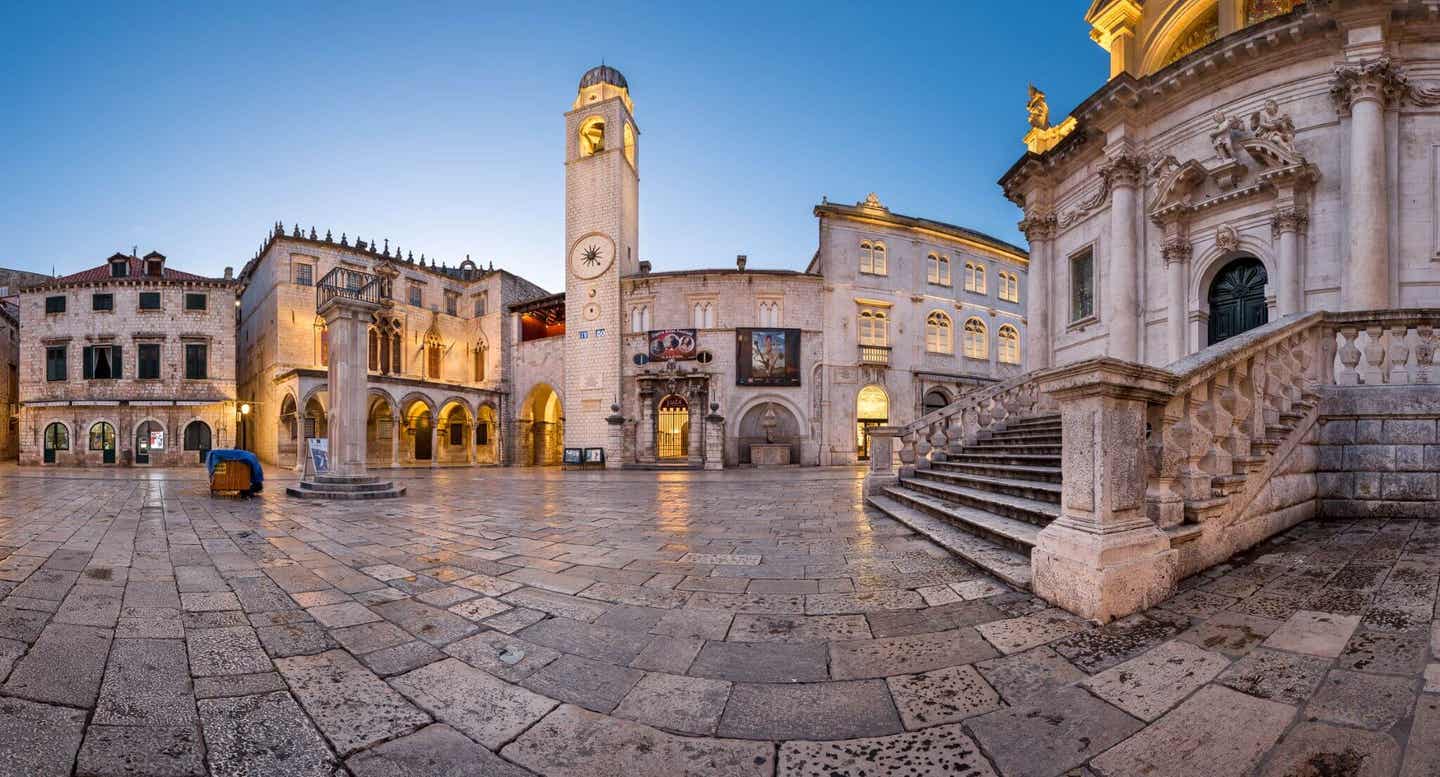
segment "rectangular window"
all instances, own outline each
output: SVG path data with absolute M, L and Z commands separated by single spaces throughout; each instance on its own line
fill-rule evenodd
M 107 293 L 96 293 L 92 295 L 92 311 L 109 311 L 113 310 L 113 294 Z
M 423 293 L 421 287 L 417 285 L 411 285 L 408 289 L 408 304 L 417 307 L 423 307 Z
M 208 378 L 208 349 L 206 344 L 200 343 L 186 343 L 185 348 L 185 378 L 193 380 L 204 379 Z
M 313 286 L 313 267 L 311 264 L 297 263 L 294 266 L 294 282 L 299 285 L 308 286 Z
M 887 315 L 885 309 L 875 308 L 865 308 L 860 311 L 858 318 L 858 335 L 860 344 L 870 346 L 888 346 Z
M 139 295 L 139 310 L 146 311 L 161 310 L 161 294 L 158 292 L 141 292 Z
M 120 346 L 85 346 L 82 351 L 82 375 L 85 380 L 103 380 L 118 379 L 122 377 L 122 350 Z
M 489 424 L 483 421 L 475 426 L 475 441 L 476 445 L 483 446 L 489 444 Z
M 462 424 L 456 423 L 451 423 L 448 428 L 449 432 L 449 444 L 453 446 L 463 446 L 465 442 L 464 428 Z
M 1081 253 L 1072 257 L 1070 263 L 1071 304 L 1070 319 L 1073 323 L 1094 316 L 1094 283 L 1093 250 L 1087 249 Z
M 66 309 L 66 296 L 47 296 L 45 302 L 45 312 L 49 314 L 65 313 Z
M 445 299 L 446 313 L 453 316 L 458 315 L 458 295 L 453 292 L 445 292 Z
M 160 344 L 139 344 L 137 350 L 137 375 L 138 379 L 152 380 L 160 378 Z
M 184 299 L 184 308 L 188 311 L 202 311 L 206 310 L 208 305 L 207 295 L 203 293 L 186 293 Z
M 474 299 L 474 315 L 478 318 L 487 314 L 488 304 L 488 294 L 483 292 Z
M 46 347 L 46 381 L 67 381 L 67 347 L 62 345 Z
M 111 276 L 117 278 L 128 277 L 128 261 L 116 261 L 111 263 Z

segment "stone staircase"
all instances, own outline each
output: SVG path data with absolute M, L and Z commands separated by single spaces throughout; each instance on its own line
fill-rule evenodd
M 967 445 L 952 445 L 944 457 L 935 456 L 928 466 L 902 476 L 899 483 L 869 496 L 868 503 L 951 551 L 1015 586 L 1028 590 L 1031 576 L 1030 551 L 1040 530 L 1059 515 L 1061 488 L 1061 428 L 1059 415 L 1042 415 L 1013 421 Z
M 333 475 L 318 475 L 312 480 L 302 480 L 295 486 L 286 486 L 287 495 L 303 499 L 326 500 L 368 500 L 400 497 L 406 493 L 406 486 L 368 476 L 356 477 Z

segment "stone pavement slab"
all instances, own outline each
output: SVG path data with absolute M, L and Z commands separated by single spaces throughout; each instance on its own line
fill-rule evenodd
M 474 667 L 511 682 L 519 682 L 560 657 L 560 652 L 500 632 L 486 631 L 445 646 L 444 652 L 461 660 Z
M 51 624 L 45 628 L 29 652 L 13 669 L 3 688 L 4 693 L 36 701 L 57 703 L 77 707 L 94 707 L 113 636 L 112 630 L 95 627 L 63 624 Z
M 1283 625 L 1269 636 L 1262 644 L 1270 648 L 1331 658 L 1339 657 L 1360 622 L 1360 617 L 1302 610 L 1293 614 Z
M 1343 650 L 1337 662 L 1337 666 L 1352 670 L 1389 674 L 1416 674 L 1422 672 L 1426 663 L 1428 648 L 1426 635 L 1422 632 L 1400 633 L 1391 633 L 1360 630 L 1355 632 Z
M 859 614 L 845 615 L 772 615 L 743 613 L 735 616 L 728 634 L 724 638 L 730 641 L 751 642 L 795 642 L 869 639 L 872 635 L 865 617 Z
M 117 639 L 110 652 L 106 671 L 92 720 L 93 724 L 103 725 L 164 727 L 186 729 L 194 727 L 197 721 L 185 644 L 179 640 Z
M 492 750 L 511 740 L 540 719 L 557 705 L 556 701 L 503 681 L 452 657 L 390 679 L 389 683 L 414 703 L 440 720 Z
M 205 772 L 201 734 L 197 723 L 187 726 L 123 726 L 91 725 L 87 730 L 84 742 L 77 759 L 76 777 L 118 777 L 123 774 L 139 777 L 204 777 Z
M 1229 665 L 1229 660 L 1220 654 L 1205 651 L 1186 642 L 1172 641 L 1092 677 L 1081 684 L 1098 696 L 1134 716 L 1148 722 L 1153 721 L 1193 692 L 1213 679 Z
M 594 713 L 569 705 L 563 705 L 500 752 L 503 757 L 546 777 L 593 777 L 597 775 L 623 775 L 627 777 L 771 777 L 775 768 L 774 746 L 767 742 L 748 742 L 720 739 L 679 737 L 645 725 Z
M 701 649 L 688 671 L 690 675 L 738 682 L 771 683 L 817 682 L 828 679 L 826 645 L 822 643 L 779 643 L 707 642 Z
M 1394 774 L 1400 763 L 1400 746 L 1390 735 L 1318 723 L 1305 722 L 1292 729 L 1271 753 L 1258 777 L 1293 777 L 1300 775 L 1359 777 L 1387 777 Z
M 830 674 L 836 679 L 853 679 L 913 673 L 971 663 L 995 657 L 998 653 L 974 629 L 964 628 L 954 631 L 879 639 L 830 643 Z
M 619 666 L 571 655 L 562 655 L 559 659 L 546 665 L 523 681 L 525 687 L 545 696 L 599 712 L 610 713 L 644 675 L 643 671 Z
M 837 777 L 841 775 L 890 775 L 901 776 L 945 775 L 951 777 L 995 777 L 995 772 L 977 746 L 958 725 L 935 726 L 921 732 L 834 742 L 791 741 L 780 747 L 778 777 Z
M 1250 695 L 1294 705 L 1303 705 L 1319 687 L 1331 662 L 1321 657 L 1257 648 L 1225 670 L 1217 679 L 1221 684 Z
M 470 774 L 479 777 L 533 777 L 533 773 L 508 762 L 475 743 L 450 727 L 442 724 L 433 724 L 417 732 L 382 744 L 349 758 L 345 765 L 355 777 L 465 777 Z
M 263 673 L 274 670 L 270 659 L 263 649 L 254 629 L 248 626 L 222 628 L 186 630 L 186 643 L 189 653 L 191 672 L 196 676 Z
M 1010 619 L 983 623 L 976 627 L 982 636 L 1002 652 L 1006 654 L 1016 653 L 1069 636 L 1084 629 L 1086 625 L 1084 621 L 1058 608 L 1053 608 Z
M 645 674 L 614 710 L 613 715 L 677 733 L 700 736 L 713 736 L 729 696 L 731 683 L 724 681 L 653 672 Z
M 1342 670 L 1332 670 L 1327 675 L 1305 709 L 1305 715 L 1309 718 L 1378 730 L 1387 730 L 1410 712 L 1415 699 L 1412 689 L 1416 683 L 1408 678 L 1376 675 Z
M 1440 696 L 1427 694 L 1421 696 L 1415 706 L 1413 713 L 1413 723 L 1410 729 L 1406 752 L 1400 773 L 1401 777 L 1427 777 L 1440 773 Z
M 1094 767 L 1103 773 L 1120 775 L 1161 774 L 1171 777 L 1240 777 L 1249 773 L 1264 752 L 1274 744 L 1295 718 L 1296 708 L 1275 702 L 1253 698 L 1227 688 L 1211 685 L 1201 690 L 1152 726 L 1109 749 L 1093 760 Z
M 1226 611 L 1199 622 L 1180 635 L 1179 639 L 1186 641 L 1208 650 L 1224 653 L 1233 657 L 1243 656 L 1281 627 L 1282 622 L 1233 611 Z
M 1005 777 L 1053 777 L 1078 766 L 1143 728 L 1139 721 L 1077 687 L 1071 685 L 1043 698 L 969 719 L 964 725 Z
M 650 641 L 650 636 L 644 632 L 629 631 L 560 617 L 556 617 L 539 622 L 521 631 L 516 635 L 527 641 L 560 651 L 614 664 L 629 664 Z
M 347 755 L 359 749 L 413 730 L 430 722 L 430 718 L 407 702 L 394 690 L 345 651 L 336 650 L 311 656 L 300 656 L 278 659 L 274 663 L 308 714 L 341 755 Z
M 718 732 L 719 736 L 752 739 L 815 739 L 819 740 L 846 739 L 898 733 L 903 729 L 899 717 L 884 680 L 859 680 L 838 682 L 803 684 L 736 684 L 723 714 Z
M 0 773 L 38 777 L 68 777 L 77 752 L 81 745 L 87 714 L 80 710 L 17 699 L 0 697 Z
M 198 704 L 207 752 L 206 757 L 211 773 L 217 777 L 334 777 L 339 762 L 296 702 L 288 693 L 277 692 L 260 695 L 200 700 Z
M 1002 707 L 1000 696 L 972 666 L 955 666 L 918 674 L 892 676 L 886 681 L 906 729 L 915 730 L 946 723 L 952 723 Z
M 989 684 L 997 690 L 1006 702 L 1014 706 L 1030 698 L 1042 697 L 1060 688 L 1085 679 L 1086 675 L 1050 648 L 1043 646 L 1022 652 L 980 662 L 974 665 Z

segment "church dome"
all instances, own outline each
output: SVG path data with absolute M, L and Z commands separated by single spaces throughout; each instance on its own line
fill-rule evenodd
M 605 65 L 592 68 L 583 75 L 578 86 L 581 90 L 600 84 L 607 84 L 628 90 L 628 85 L 623 75 L 615 68 Z

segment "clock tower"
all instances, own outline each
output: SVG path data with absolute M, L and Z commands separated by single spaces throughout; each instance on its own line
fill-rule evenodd
M 623 328 L 620 278 L 638 270 L 638 133 L 626 80 L 617 69 L 603 65 L 591 69 L 582 77 L 574 104 L 566 116 L 566 179 L 565 202 L 566 310 L 564 410 L 564 445 L 568 447 L 607 447 L 611 404 L 620 401 Z M 606 451 L 607 459 L 621 456 L 621 451 Z

